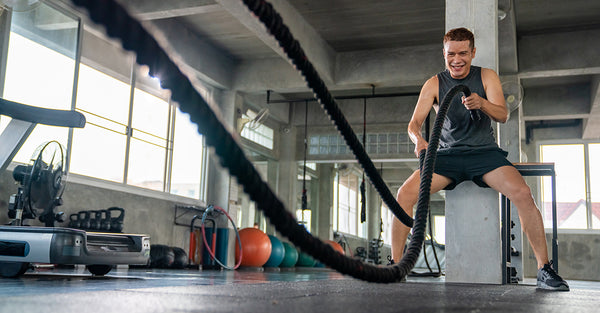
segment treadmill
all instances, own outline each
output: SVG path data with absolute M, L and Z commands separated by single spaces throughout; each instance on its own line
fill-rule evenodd
M 72 228 L 54 227 L 55 222 L 63 220 L 63 212 L 55 213 L 54 208 L 62 203 L 61 195 L 64 188 L 64 165 L 61 145 L 54 141 L 41 146 L 32 166 L 18 165 L 13 172 L 13 176 L 21 185 L 17 193 L 10 198 L 9 211 L 10 225 L 0 226 L 0 277 L 11 278 L 22 276 L 30 267 L 31 263 L 42 263 L 66 265 L 85 265 L 89 272 L 95 275 L 105 275 L 116 265 L 147 265 L 150 257 L 150 236 L 141 234 L 132 234 L 89 232 Z M 81 113 L 74 111 L 57 110 L 35 107 L 6 100 L 0 98 L 0 114 L 13 118 L 0 135 L 0 173 L 4 172 L 25 141 L 37 124 L 81 128 L 85 126 L 85 118 Z M 23 220 L 37 218 L 46 226 L 23 226 Z

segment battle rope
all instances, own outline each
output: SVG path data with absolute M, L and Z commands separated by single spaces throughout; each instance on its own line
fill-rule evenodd
M 411 217 L 406 214 L 389 190 L 365 150 L 363 145 L 367 143 L 361 144 L 330 92 L 314 67 L 308 59 L 298 41 L 294 38 L 289 29 L 283 22 L 281 16 L 276 12 L 271 4 L 263 0 L 242 0 L 247 7 L 255 14 L 268 30 L 277 40 L 282 48 L 299 72 L 304 76 L 305 80 L 314 93 L 317 99 L 336 126 L 338 130 L 363 168 L 368 177 L 386 205 L 401 222 L 409 227 L 413 227 L 413 221 Z
M 410 272 L 418 257 L 423 243 L 429 200 L 429 193 L 434 162 L 442 126 L 449 104 L 453 97 L 461 91 L 468 93 L 468 89 L 460 84 L 448 91 L 441 104 L 437 115 L 432 137 L 427 150 L 424 169 L 421 174 L 420 193 L 413 231 L 413 238 L 404 257 L 394 266 L 378 267 L 347 257 L 335 251 L 331 246 L 312 236 L 303 226 L 298 224 L 294 216 L 286 208 L 260 176 L 237 143 L 206 102 L 194 88 L 190 80 L 169 57 L 154 38 L 114 0 L 97 1 L 91 0 L 70 0 L 75 4 L 87 9 L 89 17 L 95 22 L 104 25 L 109 36 L 120 39 L 124 49 L 136 52 L 136 63 L 149 65 L 151 75 L 160 78 L 162 87 L 172 91 L 171 98 L 179 104 L 181 111 L 189 114 L 192 121 L 197 124 L 199 132 L 205 135 L 207 144 L 213 147 L 223 166 L 237 179 L 251 199 L 272 223 L 278 231 L 298 247 L 326 265 L 342 273 L 367 281 L 385 283 L 400 281 Z M 276 19 L 282 25 L 279 14 Z

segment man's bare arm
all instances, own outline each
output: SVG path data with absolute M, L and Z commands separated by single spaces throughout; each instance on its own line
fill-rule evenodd
M 428 144 L 426 140 L 422 137 L 421 132 L 422 125 L 429 114 L 438 96 L 439 83 L 436 75 L 425 83 L 422 88 L 414 111 L 408 126 L 408 133 L 411 140 L 415 145 L 415 154 L 418 155 L 421 150 L 426 149 Z
M 482 68 L 482 80 L 487 96 L 487 100 L 474 93 L 469 96 L 470 97 L 463 98 L 463 103 L 467 109 L 479 109 L 489 116 L 493 120 L 497 122 L 504 123 L 508 118 L 508 112 L 504 98 L 499 77 L 498 76 L 495 71 L 486 68 Z

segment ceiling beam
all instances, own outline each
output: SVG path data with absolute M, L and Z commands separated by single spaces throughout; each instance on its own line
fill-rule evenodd
M 192 73 L 197 77 L 189 77 L 193 80 L 197 78 L 218 88 L 231 89 L 233 78 L 233 73 L 238 61 L 228 53 L 202 38 L 174 19 L 158 19 L 144 22 L 147 27 L 172 59 L 176 60 L 178 66 L 183 67 L 182 69 Z
M 361 88 L 370 90 L 372 85 L 378 88 L 384 88 L 388 87 L 399 88 L 407 87 L 411 90 L 419 91 L 422 84 L 444 66 L 441 52 L 441 45 L 428 45 L 422 46 L 351 52 L 342 52 L 337 54 L 335 71 L 336 83 L 326 83 L 330 91 Z M 261 59 L 257 60 L 245 60 L 239 63 L 234 80 L 234 89 L 249 92 L 262 92 L 266 90 L 273 90 L 279 93 L 306 92 L 308 87 L 300 74 L 281 59 Z
M 546 115 L 524 116 L 522 117 L 523 121 L 530 121 L 551 120 L 560 120 L 581 119 L 587 118 L 591 115 L 590 114 L 584 113 L 581 113 L 577 114 L 566 114 Z
M 193 15 L 209 13 L 217 11 L 222 11 L 222 7 L 214 2 L 213 0 L 171 0 L 167 1 L 161 0 L 128 0 L 123 3 L 138 20 L 150 20 L 170 18 Z
M 322 79 L 328 84 L 334 81 L 334 70 L 336 53 L 329 45 L 319 34 L 303 17 L 296 9 L 285 0 L 271 0 L 270 2 L 283 19 L 284 23 L 289 29 L 293 35 L 300 44 L 304 52 L 319 74 Z M 240 0 L 216 0 L 220 5 L 237 19 L 242 24 L 246 27 L 270 48 L 287 61 L 288 59 L 283 50 L 275 38 L 268 33 L 263 25 L 246 7 Z
M 591 108 L 589 116 L 584 126 L 583 135 L 583 139 L 598 139 L 600 136 L 600 75 L 595 75 L 591 82 Z

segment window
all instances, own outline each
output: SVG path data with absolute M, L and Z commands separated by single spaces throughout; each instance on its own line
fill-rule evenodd
M 296 211 L 296 218 L 299 223 L 305 227 L 307 231 L 311 232 L 311 210 L 309 209 L 304 211 L 300 209 L 299 209 L 297 210 Z
M 392 221 L 394 217 L 393 212 L 387 208 L 384 204 L 382 204 L 381 209 L 381 213 L 382 231 L 381 235 L 383 240 L 385 244 L 391 244 L 392 235 L 391 230 Z
M 85 59 L 88 64 L 80 64 L 76 110 L 84 114 L 87 120 L 86 128 L 74 130 L 73 139 L 71 172 L 78 174 L 170 193 L 195 199 L 199 199 L 204 196 L 202 189 L 202 173 L 205 166 L 204 140 L 187 114 L 182 113 L 174 103 L 170 103 L 170 92 L 160 88 L 159 80 L 148 75 L 147 67 L 141 67 L 135 64 L 132 57 L 110 46 L 104 48 L 110 52 L 113 58 L 107 57 L 95 60 L 99 56 L 93 54 Z M 208 89 L 203 89 L 203 96 L 209 99 Z M 83 39 L 98 40 L 88 34 Z M 114 69 L 115 64 L 119 64 L 119 70 Z M 135 89 L 130 85 L 135 80 Z
M 589 214 L 591 217 L 591 225 L 593 229 L 600 229 L 600 143 L 591 143 L 588 145 L 589 157 L 588 156 L 589 164 L 589 169 L 590 191 L 590 210 Z
M 204 140 L 203 136 L 198 133 L 196 125 L 191 122 L 188 114 L 183 113 L 177 108 L 175 118 L 175 122 L 172 164 L 170 187 L 171 193 L 196 199 L 200 197 L 200 185 L 202 170 L 205 158 Z
M 204 196 L 202 189 L 205 150 L 203 137 L 199 135 L 195 124 L 171 104 L 169 92 L 161 89 L 158 80 L 144 74 L 134 62 L 133 56 L 104 39 L 87 32 L 80 33 L 79 20 L 66 14 L 43 2 L 32 11 L 12 12 L 10 34 L 7 50 L 6 70 L 2 93 L 4 98 L 30 105 L 48 108 L 77 111 L 85 115 L 87 123 L 83 129 L 73 129 L 71 133 L 68 128 L 38 125 L 13 160 L 28 163 L 36 147 L 48 140 L 56 140 L 69 149 L 67 153 L 69 170 L 73 173 L 123 184 L 128 184 L 198 199 Z M 11 119 L 3 117 L 0 121 L 0 129 L 4 128 Z M 80 38 L 84 38 L 81 53 L 78 49 Z M 207 89 L 202 91 L 205 97 L 211 96 Z M 58 23 L 57 27 L 48 23 Z M 77 91 L 74 98 L 74 85 Z M 79 53 L 83 62 L 79 62 Z
M 433 219 L 433 233 L 435 241 L 440 244 L 445 245 L 445 216 L 443 215 L 432 215 Z
M 268 114 L 267 111 L 256 113 L 251 110 L 247 110 L 246 114 L 242 114 L 242 120 L 246 122 L 242 125 L 240 136 L 271 150 L 273 149 L 274 139 L 274 134 L 273 129 L 266 126 L 260 121 Z
M 600 213 L 598 209 L 598 199 L 600 199 L 600 157 L 600 143 L 579 143 L 577 144 L 540 144 L 540 162 L 555 162 L 556 180 L 557 222 L 558 228 L 567 229 L 599 229 Z M 544 218 L 545 227 L 550 228 L 552 224 L 551 177 L 542 177 L 542 184 L 541 205 Z
M 412 145 L 406 134 L 398 133 L 368 133 L 366 137 L 367 141 L 366 150 L 368 154 L 379 154 L 384 155 L 388 154 L 411 153 Z M 352 153 L 342 137 L 337 135 L 311 135 L 308 140 L 309 148 L 308 153 L 311 155 L 340 155 Z M 363 134 L 357 134 L 357 138 L 362 142 Z
M 116 182 L 123 182 L 124 176 L 128 118 L 129 120 L 130 85 L 84 64 L 80 64 L 78 86 L 76 110 L 85 115 L 86 119 L 86 127 L 79 129 L 74 129 L 71 156 L 70 172 Z
M 334 182 L 334 230 L 356 236 L 364 236 L 365 234 L 362 225 L 359 229 L 359 221 L 358 217 L 359 211 L 359 192 L 358 194 L 359 183 L 358 176 L 353 173 L 345 174 L 338 173 L 337 178 Z
M 166 158 L 167 154 L 167 140 L 169 121 L 169 105 L 168 101 L 135 87 L 133 102 L 132 119 L 132 129 L 130 145 L 127 183 L 132 185 L 160 191 L 164 191 Z
M 79 21 L 62 13 L 43 2 L 31 12 L 12 12 L 4 88 L 2 98 L 34 106 L 57 109 L 71 109 L 75 69 L 75 58 L 77 50 L 78 27 Z M 38 125 L 34 130 L 15 157 L 14 161 L 28 163 L 36 147 L 47 141 L 56 140 L 66 147 L 68 138 L 68 128 Z M 63 27 L 54 27 L 47 22 L 60 23 Z M 2 127 L 9 122 L 9 118 L 2 118 Z

